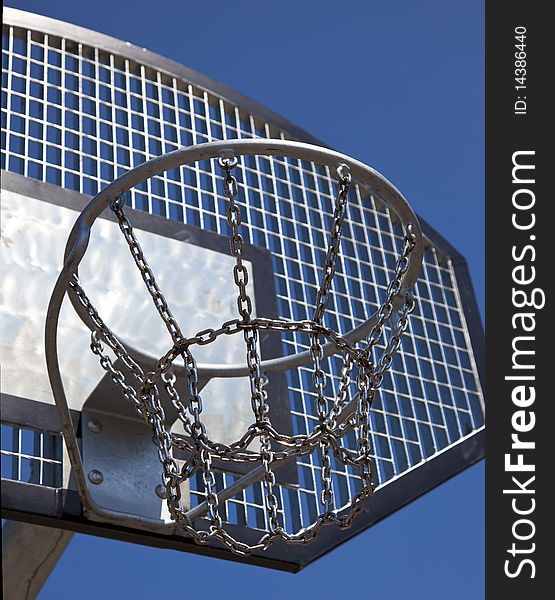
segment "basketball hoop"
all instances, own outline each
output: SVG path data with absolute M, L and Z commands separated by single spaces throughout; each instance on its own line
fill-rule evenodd
M 46 350 L 49 375 L 83 507 L 93 507 L 58 365 L 56 333 L 62 301 L 67 294 L 83 322 L 91 331 L 91 349 L 126 399 L 132 402 L 151 430 L 162 468 L 162 488 L 171 517 L 181 532 L 201 544 L 216 539 L 240 555 L 266 550 L 277 538 L 289 543 L 304 544 L 312 542 L 322 527 L 330 524 L 347 529 L 373 491 L 373 466 L 370 443 L 370 407 L 399 346 L 415 304 L 410 291 L 416 282 L 423 254 L 423 240 L 418 220 L 400 193 L 378 173 L 359 162 L 330 150 L 302 143 L 267 139 L 215 142 L 179 150 L 143 164 L 122 176 L 98 194 L 82 212 L 69 236 L 64 265 L 50 301 L 46 327 Z M 174 317 L 146 259 L 124 208 L 124 194 L 137 184 L 165 170 L 202 160 L 217 160 L 223 179 L 223 194 L 227 201 L 227 221 L 231 230 L 230 251 L 235 260 L 231 276 L 237 289 L 237 318 L 187 337 Z M 249 273 L 243 258 L 244 242 L 241 233 L 241 212 L 237 203 L 238 185 L 234 172 L 243 155 L 285 156 L 322 165 L 336 173 L 337 186 L 332 226 L 312 319 L 305 320 L 277 319 L 253 315 L 253 304 L 247 290 Z M 354 182 L 371 189 L 398 217 L 404 229 L 403 245 L 381 307 L 361 325 L 342 336 L 323 324 L 334 278 L 344 219 L 348 210 L 348 194 Z M 167 352 L 156 360 L 125 344 L 110 330 L 86 294 L 78 278 L 78 267 L 87 249 L 91 227 L 106 208 L 112 209 L 140 274 L 171 339 Z M 216 490 L 212 460 L 257 464 L 263 485 L 267 528 L 256 543 L 247 544 L 228 533 L 220 512 L 222 497 Z M 210 438 L 203 420 L 199 378 L 248 376 L 253 422 L 239 439 L 227 444 Z M 294 368 L 311 364 L 316 400 L 317 425 L 308 434 L 290 435 L 276 430 L 269 417 L 270 398 L 265 388 L 269 373 Z M 279 516 L 274 469 L 288 460 L 314 453 L 320 453 L 320 509 L 314 523 L 295 532 L 288 531 Z M 243 335 L 246 359 L 242 365 L 201 365 L 195 359 L 195 347 L 219 342 L 222 336 Z M 262 360 L 259 349 L 260 332 L 293 333 L 307 336 L 310 350 L 278 359 Z M 332 482 L 332 458 L 358 472 L 360 489 L 347 507 L 336 507 Z M 200 472 L 205 492 L 208 528 L 195 528 L 194 511 L 183 506 L 180 485 Z M 342 354 L 341 378 L 334 398 L 325 397 L 326 374 L 323 368 L 324 357 Z M 185 429 L 186 437 L 174 435 L 167 425 L 159 391 L 163 386 Z M 341 442 L 349 431 L 356 435 L 356 450 L 346 448 Z M 388 320 L 392 329 L 381 355 L 376 356 Z M 186 453 L 187 459 L 180 466 L 173 455 L 174 448 Z M 354 379 L 357 395 L 349 408 L 348 389 Z M 154 366 L 148 373 L 139 365 L 145 362 Z M 184 382 L 185 392 L 178 390 L 177 381 Z M 117 366 L 106 349 L 120 359 Z

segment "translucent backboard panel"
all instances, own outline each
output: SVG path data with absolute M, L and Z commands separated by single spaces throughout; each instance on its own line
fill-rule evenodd
M 4 267 L 2 291 L 0 298 L 0 317 L 4 325 L 0 341 L 2 372 L 1 386 L 4 393 L 53 404 L 52 394 L 44 365 L 44 317 L 56 278 L 65 243 L 63 232 L 69 232 L 77 216 L 74 210 L 4 190 L 2 196 L 2 259 Z M 86 285 L 89 295 L 106 321 L 122 340 L 154 357 L 162 356 L 173 343 L 155 310 L 138 271 L 134 268 L 117 224 L 103 219 L 93 231 L 91 242 L 94 251 L 88 254 L 80 272 L 80 278 Z M 233 257 L 209 248 L 195 245 L 142 230 L 139 234 L 146 256 L 152 256 L 151 267 L 155 270 L 176 318 L 187 323 L 191 331 L 200 331 L 212 325 L 215 314 L 225 322 L 236 315 L 236 292 L 229 274 L 234 263 Z M 90 333 L 69 304 L 62 318 L 60 333 L 60 359 L 70 409 L 79 410 L 105 374 L 92 353 L 82 351 L 88 346 Z M 202 389 L 207 408 L 204 413 L 208 426 L 223 443 L 228 443 L 241 436 L 250 421 L 249 381 L 243 377 L 228 380 L 213 379 Z M 224 338 L 221 344 L 202 346 L 197 354 L 200 363 L 232 363 L 243 351 L 242 340 L 234 336 Z M 253 279 L 248 286 L 256 304 Z M 251 271 L 253 265 L 245 261 Z
M 4 31 L 2 101 L 2 161 L 9 198 L 20 198 L 17 210 L 26 212 L 57 190 L 67 193 L 67 202 L 77 207 L 129 168 L 176 148 L 213 140 L 260 137 L 315 141 L 311 136 L 254 103 L 177 64 L 105 36 L 18 11 L 7 10 Z M 294 571 L 483 456 L 483 398 L 480 380 L 482 332 L 464 260 L 441 237 L 424 225 L 429 241 L 416 291 L 417 306 L 410 327 L 372 411 L 372 445 L 377 467 L 378 492 L 349 532 L 327 532 L 313 545 L 292 550 L 278 544 L 267 555 L 251 557 L 251 561 Z M 303 161 L 254 157 L 242 159 L 236 171 L 246 242 L 267 252 L 273 302 L 279 317 L 301 319 L 311 317 L 333 212 L 334 178 L 326 169 Z M 342 333 L 363 322 L 381 303 L 403 238 L 396 219 L 366 190 L 357 186 L 349 195 L 349 211 L 326 324 Z M 229 235 L 221 171 L 208 161 L 165 172 L 132 191 L 128 204 L 147 219 L 151 214 L 171 227 L 181 225 L 225 239 Z M 308 524 L 316 512 L 320 493 L 319 463 L 307 456 L 298 461 L 295 477 L 279 487 L 280 512 L 293 528 Z M 317 421 L 311 369 L 302 367 L 288 372 L 284 395 L 278 395 L 287 406 L 289 426 L 294 433 L 307 433 Z M 246 488 L 225 503 L 226 521 L 247 536 L 266 527 L 260 482 Z M 195 257 L 180 258 L 171 250 L 153 247 L 147 254 L 156 273 L 169 269 L 164 280 L 179 279 L 194 271 Z M 61 504 L 55 508 L 63 525 L 104 535 L 110 524 L 93 525 L 80 517 L 79 508 Z M 356 476 L 348 468 L 333 464 L 334 494 L 347 505 L 355 491 Z M 99 284 L 108 295 L 121 293 L 116 262 L 93 268 L 89 279 L 103 273 Z M 228 556 L 224 550 L 199 548 L 184 540 L 150 533 L 149 543 Z M 61 267 L 62 247 L 70 228 L 62 222 L 54 234 L 58 250 L 43 258 L 52 273 Z M 277 343 L 280 355 L 308 349 L 307 337 L 285 333 Z M 41 429 L 39 421 L 25 421 L 24 401 L 10 403 L 11 425 Z M 330 394 L 337 390 L 341 362 L 332 357 L 326 361 Z M 201 301 L 207 326 L 220 325 L 224 314 Z M 224 295 L 231 278 L 211 278 L 208 294 Z M 202 481 L 191 481 L 191 506 L 204 501 Z M 241 475 L 219 470 L 219 487 L 229 487 Z M 27 391 L 9 395 L 42 405 L 47 400 Z M 205 409 L 218 413 L 217 393 L 205 401 Z M 132 315 L 142 314 L 132 306 L 122 327 L 134 329 Z M 211 273 L 231 260 L 223 251 Z M 121 537 L 142 541 L 141 532 L 119 533 Z M 45 430 L 55 430 L 55 418 L 40 412 L 43 422 L 53 420 Z M 147 296 L 137 288 L 133 302 L 143 302 Z M 173 302 L 184 302 L 177 282 Z M 3 450 L 2 456 L 22 455 L 13 449 Z M 7 307 L 7 320 L 14 319 L 15 310 Z M 15 256 L 13 248 L 5 247 L 6 256 Z M 135 343 L 149 344 L 149 334 Z M 101 226 L 108 231 L 116 225 L 106 222 Z M 257 314 L 265 314 L 257 299 Z M 42 348 L 35 344 L 37 362 Z M 228 395 L 230 380 L 222 383 Z M 255 294 L 259 278 L 254 277 Z

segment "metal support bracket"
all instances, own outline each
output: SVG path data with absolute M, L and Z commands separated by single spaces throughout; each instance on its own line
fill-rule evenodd
M 165 493 L 161 477 L 161 468 L 156 448 L 152 440 L 152 433 L 132 404 L 121 397 L 121 389 L 112 382 L 110 376 L 106 374 L 85 402 L 82 409 L 81 430 L 83 464 L 89 492 L 95 508 L 87 510 L 86 517 L 100 521 L 113 520 L 115 514 L 127 513 L 126 521 L 136 515 L 135 526 L 170 534 L 174 532 L 175 524 L 171 520 L 165 504 Z M 176 421 L 177 413 L 165 391 L 159 391 L 169 427 Z M 188 482 L 184 482 L 182 489 L 182 499 L 188 505 L 189 493 Z M 116 361 L 115 368 L 123 367 Z

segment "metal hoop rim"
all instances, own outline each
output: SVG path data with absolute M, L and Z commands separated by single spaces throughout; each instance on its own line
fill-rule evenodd
M 94 197 L 81 213 L 70 233 L 64 253 L 64 265 L 52 294 L 47 320 L 57 322 L 63 298 L 67 293 L 78 315 L 87 327 L 93 329 L 89 317 L 72 292 L 69 284 L 87 250 L 92 226 L 101 213 L 126 192 L 138 184 L 169 169 L 204 160 L 225 158 L 230 156 L 255 155 L 290 157 L 328 167 L 333 172 L 344 164 L 349 168 L 353 180 L 371 189 L 399 218 L 406 230 L 410 225 L 416 238 L 415 246 L 409 258 L 409 264 L 400 290 L 393 300 L 394 307 L 399 308 L 408 290 L 415 284 L 421 267 L 424 245 L 422 232 L 416 215 L 400 191 L 383 176 L 372 168 L 354 159 L 329 149 L 301 142 L 258 138 L 211 142 L 177 150 L 143 163 L 116 179 Z M 260 368 L 266 372 L 288 370 L 310 362 L 309 350 L 292 355 L 263 361 Z M 236 377 L 248 374 L 248 368 L 244 364 L 228 365 L 198 364 L 198 372 L 204 377 Z M 371 330 L 378 314 L 374 313 L 364 322 L 342 336 L 352 344 L 365 337 Z M 130 353 L 147 364 L 155 363 L 157 359 L 129 345 L 124 344 Z M 324 345 L 324 356 L 330 356 L 338 351 L 333 344 Z M 50 337 L 46 336 L 46 353 L 55 351 Z M 183 375 L 184 367 L 176 366 L 176 374 Z

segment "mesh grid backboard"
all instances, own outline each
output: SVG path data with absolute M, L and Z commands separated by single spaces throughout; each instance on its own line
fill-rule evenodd
M 80 513 L 61 439 L 56 410 L 48 390 L 41 335 L 48 296 L 61 266 L 63 247 L 72 223 L 88 200 L 116 177 L 147 160 L 181 147 L 217 140 L 260 137 L 316 142 L 311 136 L 249 100 L 180 65 L 114 39 L 46 18 L 7 8 L 2 45 L 2 87 L 3 251 L 7 268 L 0 307 L 5 328 L 2 333 L 2 505 L 6 516 L 155 545 L 236 558 L 220 547 L 198 547 L 182 537 L 89 521 Z M 427 242 L 422 271 L 415 290 L 416 312 L 372 411 L 372 444 L 376 465 L 377 493 L 349 531 L 325 531 L 315 544 L 302 548 L 275 545 L 267 554 L 250 557 L 251 562 L 294 571 L 483 457 L 484 406 L 480 379 L 483 336 L 465 260 L 432 229 L 423 224 Z M 235 171 L 253 280 L 257 312 L 292 319 L 311 318 L 333 213 L 335 178 L 326 168 L 299 160 L 244 156 Z M 208 264 L 223 305 L 206 309 L 206 293 L 193 284 L 190 305 L 181 307 L 191 331 L 219 324 L 229 305 L 228 290 L 217 276 L 215 265 L 226 265 L 226 203 L 222 191 L 222 172 L 212 160 L 167 171 L 134 188 L 126 201 L 144 239 L 153 236 L 151 263 L 171 255 L 170 267 L 180 273 L 180 246 L 189 258 Z M 349 207 L 326 325 L 343 333 L 362 323 L 381 303 L 404 237 L 400 226 L 378 199 L 357 185 L 349 194 Z M 320 490 L 319 462 L 311 457 L 303 457 L 279 479 L 280 512 L 293 530 L 309 524 L 315 517 Z M 311 368 L 291 369 L 276 385 L 276 409 L 284 426 L 295 434 L 308 433 L 317 421 Z M 255 483 L 225 503 L 225 520 L 242 531 L 266 529 L 261 483 Z M 206 402 L 213 427 L 224 434 L 243 411 L 242 400 L 217 404 L 227 385 L 234 385 L 232 397 L 241 398 L 242 382 L 215 382 Z M 142 294 L 126 283 L 127 298 L 113 300 L 119 277 L 100 280 L 94 292 L 108 305 L 116 302 L 117 314 L 141 315 Z M 74 367 L 67 367 L 67 378 L 75 387 L 70 407 L 78 424 L 82 402 L 103 374 L 83 363 L 92 383 L 81 383 Z M 333 463 L 333 485 L 338 504 L 347 505 L 354 493 L 356 475 L 349 467 Z M 290 332 L 267 349 L 267 356 L 295 354 L 310 347 L 307 338 Z M 110 240 L 112 222 L 103 218 L 99 246 L 110 250 L 112 266 L 120 264 Z M 326 360 L 329 393 L 335 393 L 340 374 L 341 362 L 332 357 Z M 217 479 L 219 488 L 230 486 L 242 473 L 219 468 Z M 190 481 L 191 507 L 205 500 L 201 481 Z M 104 258 L 91 262 L 90 279 L 113 269 Z M 167 284 L 176 298 L 180 297 L 181 274 Z M 37 293 L 21 297 L 22 281 L 31 291 L 41 272 Z M 21 371 L 26 372 L 30 354 L 32 378 L 22 382 Z M 191 305 L 205 307 L 208 314 L 192 314 Z M 87 346 L 86 330 L 78 343 Z M 68 344 L 68 361 L 76 350 Z

